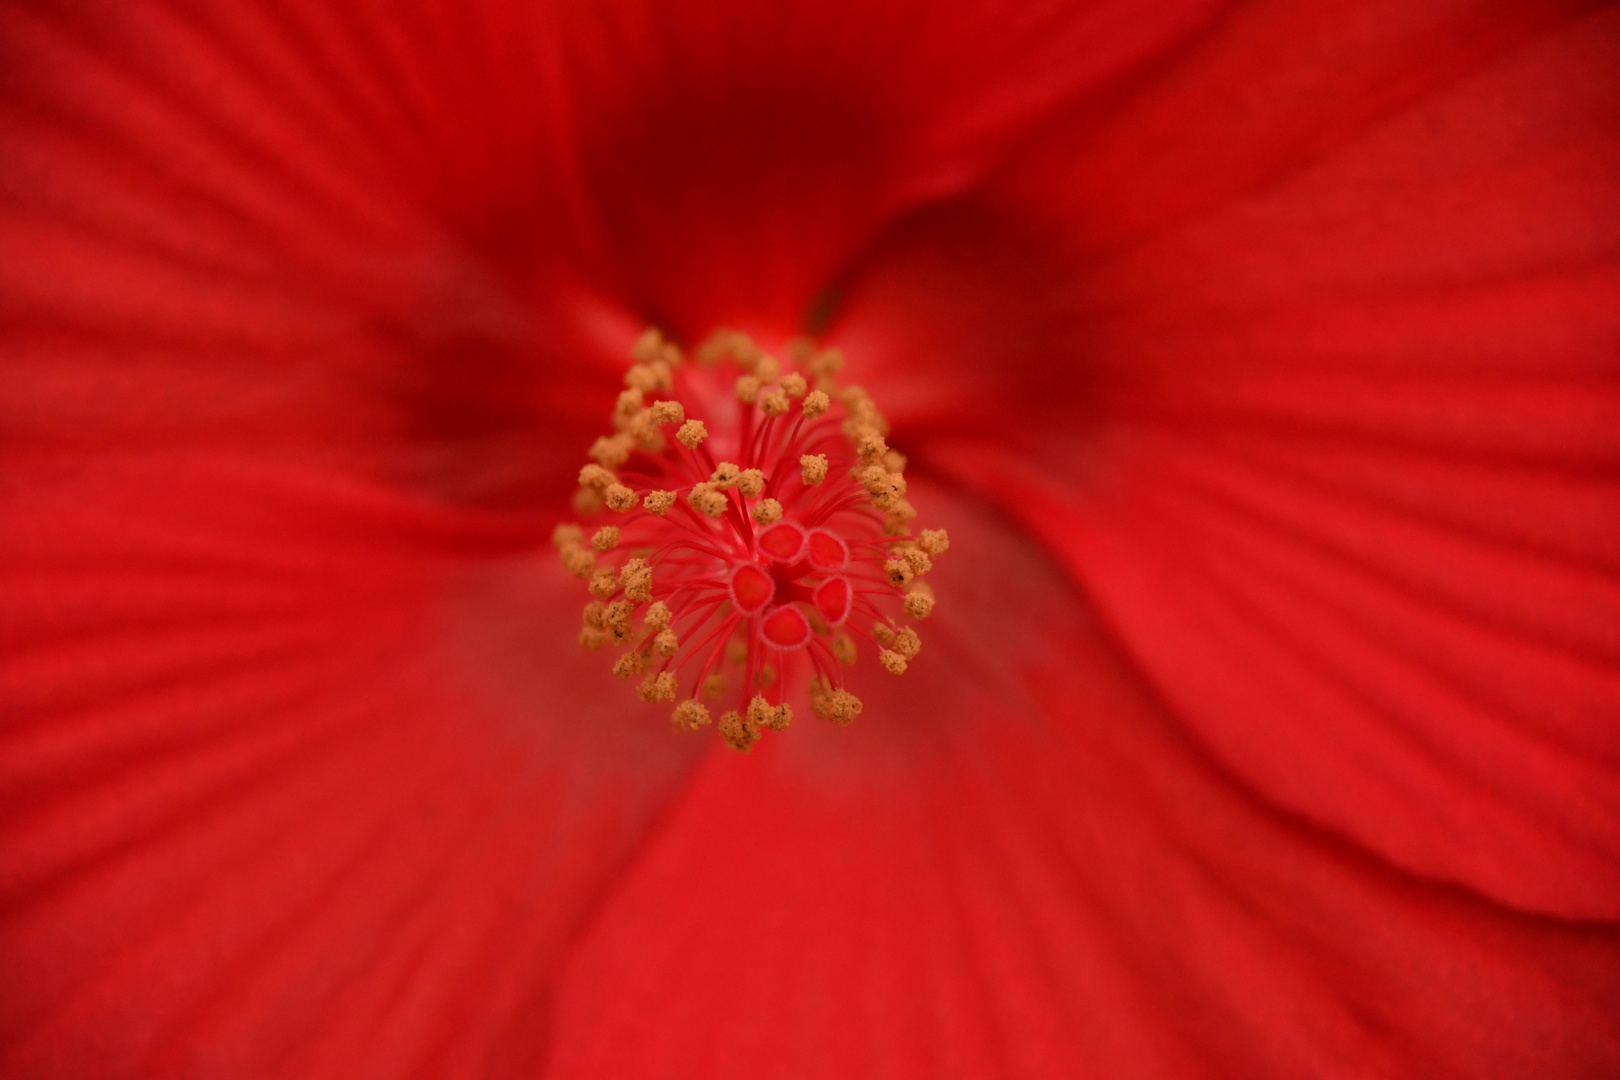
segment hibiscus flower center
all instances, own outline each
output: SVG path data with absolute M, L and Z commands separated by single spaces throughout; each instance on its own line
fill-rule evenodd
M 862 389 L 838 385 L 842 354 L 804 341 L 793 342 L 785 365 L 738 332 L 719 331 L 695 351 L 692 363 L 655 329 L 640 338 L 612 416 L 614 430 L 591 446 L 574 504 L 583 517 L 610 516 L 591 532 L 579 524 L 560 524 L 553 538 L 565 566 L 596 597 L 586 605 L 580 643 L 591 649 L 625 645 L 612 670 L 625 680 L 640 677 L 639 695 L 648 702 L 677 701 L 671 720 L 677 729 L 694 730 L 711 722 L 705 699 L 734 697 L 736 706 L 721 714 L 718 729 L 729 746 L 747 751 L 766 729 L 781 731 L 791 722 L 788 687 L 804 686 L 814 713 L 841 726 L 853 720 L 863 705 L 844 685 L 844 668 L 857 660 L 856 636 L 872 642 L 884 670 L 899 676 L 921 649 L 920 637 L 898 618 L 925 619 L 935 599 L 923 576 L 949 544 L 944 530 L 911 530 L 916 511 L 906 499 L 905 458 L 886 444 L 888 424 Z

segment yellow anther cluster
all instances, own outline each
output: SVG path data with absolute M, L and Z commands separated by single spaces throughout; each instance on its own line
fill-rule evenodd
M 612 431 L 591 443 L 573 502 L 582 515 L 608 510 L 628 516 L 588 532 L 577 525 L 558 525 L 551 539 L 567 572 L 584 582 L 593 599 L 585 606 L 578 640 L 588 648 L 617 647 L 611 670 L 621 679 L 635 681 L 643 701 L 672 703 L 671 724 L 678 730 L 695 730 L 712 722 L 704 699 L 722 699 L 741 682 L 742 705 L 719 713 L 717 727 L 726 744 L 746 752 L 767 732 L 787 729 L 793 713 L 782 694 L 795 692 L 806 669 L 813 714 L 836 724 L 848 724 L 863 710 L 861 700 L 842 686 L 841 668 L 857 662 L 854 622 L 828 625 L 835 615 L 810 592 L 832 577 L 861 584 L 843 610 L 877 618 L 871 633 L 880 667 L 899 676 L 922 651 L 918 632 L 890 617 L 921 621 L 932 613 L 936 596 L 922 579 L 949 545 L 944 529 L 911 530 L 917 511 L 907 500 L 906 458 L 887 444 L 890 425 L 863 389 L 837 385 L 843 355 L 803 339 L 789 344 L 785 365 L 735 330 L 717 332 L 693 352 L 699 364 L 735 363 L 734 404 L 715 400 L 717 373 L 685 373 L 681 349 L 654 330 L 638 339 L 611 415 Z M 738 561 L 766 560 L 758 530 L 786 519 L 814 534 L 825 528 L 845 544 L 843 562 L 826 563 L 824 537 L 771 571 L 790 570 L 794 582 L 779 581 L 768 611 L 790 604 L 803 616 L 819 652 L 800 644 L 775 644 L 757 610 L 743 611 Z M 705 420 L 687 415 L 689 404 L 714 423 L 728 461 L 715 462 Z M 837 406 L 848 447 L 828 447 L 837 421 L 816 424 Z M 873 588 L 878 567 L 890 589 Z
M 829 721 L 840 726 L 846 726 L 858 716 L 863 708 L 859 698 L 848 690 L 831 688 L 818 681 L 811 684 L 809 695 L 812 712 L 820 719 Z
M 711 518 L 717 518 L 724 514 L 728 505 L 728 499 L 713 482 L 694 484 L 688 498 L 689 504 L 697 511 Z
M 707 438 L 707 431 L 703 420 L 689 419 L 684 422 L 677 432 L 677 439 L 681 444 L 689 449 L 695 449 Z

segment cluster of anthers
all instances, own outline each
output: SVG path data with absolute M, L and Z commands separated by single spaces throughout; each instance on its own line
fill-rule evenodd
M 905 459 L 884 442 L 889 427 L 864 390 L 837 385 L 843 355 L 799 340 L 788 348 L 792 371 L 736 331 L 720 331 L 696 349 L 691 363 L 655 329 L 637 341 L 612 418 L 614 431 L 592 445 L 573 504 L 582 517 L 611 516 L 591 532 L 577 524 L 559 525 L 553 538 L 565 568 L 590 588 L 579 642 L 589 648 L 622 647 L 611 668 L 623 680 L 637 679 L 643 701 L 673 703 L 673 726 L 692 731 L 711 722 L 705 699 L 736 702 L 719 716 L 718 730 L 729 746 L 746 752 L 767 728 L 780 732 L 792 720 L 786 688 L 804 681 L 813 713 L 836 724 L 846 725 L 861 712 L 861 701 L 844 686 L 844 669 L 857 659 L 856 636 L 870 641 L 884 670 L 900 676 L 921 649 L 920 636 L 898 618 L 926 619 L 936 599 L 922 577 L 949 544 L 944 530 L 911 531 L 916 512 L 906 498 Z

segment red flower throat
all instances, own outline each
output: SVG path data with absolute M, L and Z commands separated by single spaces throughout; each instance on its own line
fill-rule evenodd
M 580 642 L 590 648 L 629 644 L 612 668 L 624 680 L 643 674 L 639 695 L 648 702 L 679 701 L 671 717 L 677 729 L 694 730 L 710 722 L 709 710 L 699 699 L 726 696 L 729 668 L 741 669 L 739 707 L 722 713 L 718 728 L 729 746 L 747 751 L 766 729 L 783 730 L 792 718 L 785 687 L 804 678 L 813 712 L 844 725 L 861 712 L 861 701 L 844 686 L 844 667 L 856 660 L 855 634 L 873 641 L 882 667 L 899 676 L 921 649 L 916 630 L 898 624 L 894 612 L 924 619 L 934 607 L 933 593 L 920 578 L 949 544 L 944 530 L 909 531 L 916 512 L 905 496 L 904 457 L 886 445 L 887 423 L 863 390 L 836 383 L 843 356 L 799 340 L 789 347 L 790 371 L 739 332 L 718 331 L 696 351 L 693 365 L 654 329 L 639 340 L 612 418 L 616 433 L 595 441 L 574 504 L 581 515 L 622 514 L 589 536 L 579 524 L 559 525 L 554 538 L 566 569 L 590 585 Z

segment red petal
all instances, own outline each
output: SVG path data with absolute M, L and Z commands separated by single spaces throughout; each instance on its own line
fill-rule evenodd
M 908 0 L 878 6 L 803 2 L 760 4 L 747 0 L 635 0 L 611 5 L 573 3 L 561 18 L 589 183 L 637 306 L 695 335 L 742 317 L 794 332 L 814 298 L 878 227 L 921 202 L 959 192 L 980 178 L 998 155 L 1067 99 L 1142 62 L 1197 28 L 1216 7 L 1212 1 L 1042 0 L 1012 8 L 987 0 Z
M 530 1022 L 554 966 L 602 887 L 633 850 L 697 744 L 672 742 L 662 717 L 627 701 L 601 656 L 572 647 L 579 584 L 513 548 L 527 533 L 285 466 L 155 455 L 114 461 L 11 464 L 0 498 L 0 970 L 0 1073 L 49 1076 L 462 1074 L 488 1070 L 494 1047 L 514 1069 L 539 1061 L 546 1034 Z
M 1620 19 L 1612 9 L 1522 41 L 1550 10 L 1533 4 L 1487 16 L 1393 5 L 1385 19 L 1343 7 L 1257 9 L 1236 17 L 1103 120 L 1063 129 L 953 234 L 918 232 L 878 268 L 850 323 L 851 351 L 903 340 L 925 357 L 930 377 L 906 397 L 899 354 L 878 400 L 901 399 L 894 442 L 1003 496 L 1067 561 L 1143 669 L 1206 745 L 1258 790 L 1409 868 L 1530 909 L 1583 918 L 1620 915 L 1620 516 L 1620 403 L 1612 347 L 1620 326 L 1620 112 L 1611 75 L 1620 63 Z M 1252 70 L 1263 115 L 1209 93 Z M 1259 62 L 1293 33 L 1303 37 L 1285 65 Z M 973 242 L 948 265 L 941 252 L 957 236 Z M 966 445 L 979 432 L 1001 440 L 1001 450 Z
M 935 570 L 940 607 L 922 627 L 925 649 L 902 680 L 865 670 L 865 711 L 848 730 L 804 720 L 745 759 L 713 759 L 566 969 L 552 1076 L 1107 1076 L 1601 1076 L 1620 1067 L 1620 942 L 1611 931 L 1532 919 L 1406 876 L 1261 802 L 1225 776 L 1162 708 L 1052 566 L 985 515 L 940 510 L 923 492 L 929 519 L 949 526 L 953 546 Z

